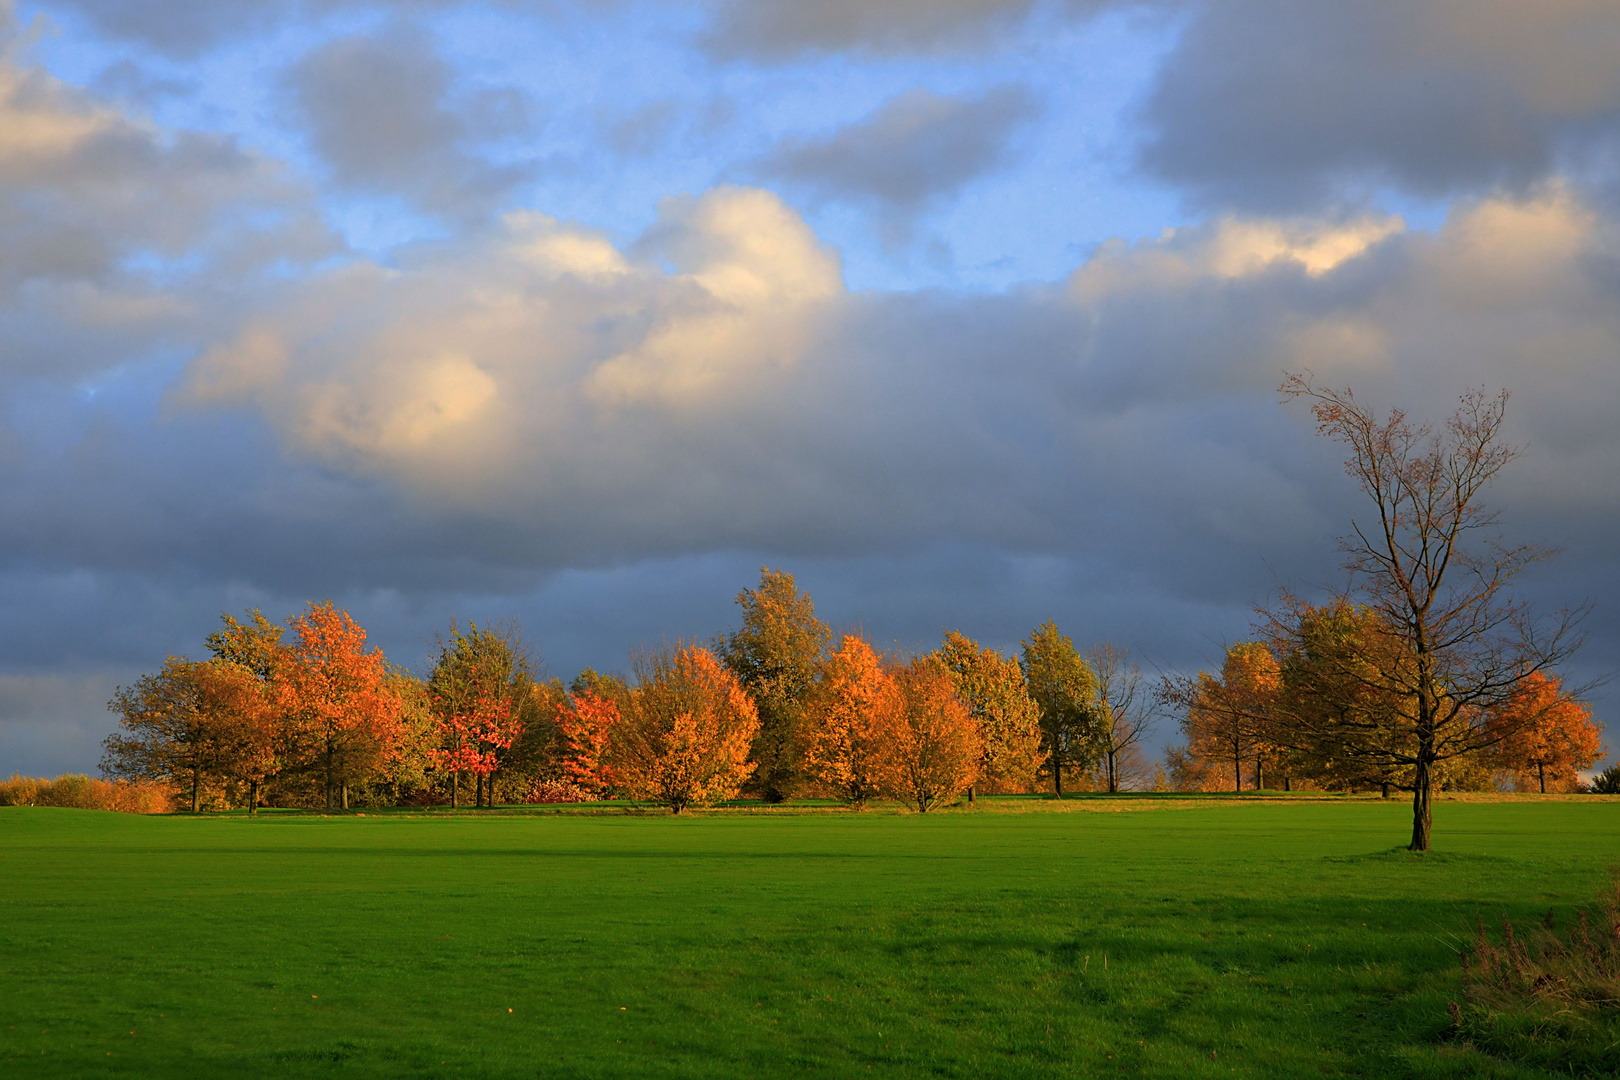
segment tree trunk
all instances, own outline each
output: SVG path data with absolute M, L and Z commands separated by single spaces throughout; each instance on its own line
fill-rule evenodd
M 190 809 L 193 814 L 199 813 L 200 801 L 200 769 L 193 768 L 193 779 L 191 793 L 191 804 Z
M 1241 781 L 1241 758 L 1240 753 L 1235 746 L 1234 753 L 1234 791 L 1240 794 L 1242 790 Z
M 975 798 L 975 787 L 971 784 L 967 791 L 969 806 L 973 805 Z
M 1409 850 L 1420 852 L 1429 851 L 1432 822 L 1430 791 L 1431 776 L 1429 758 L 1420 751 L 1415 769 L 1413 782 L 1414 794 L 1414 821 L 1412 839 Z
M 1390 796 L 1390 783 L 1386 780 L 1381 782 L 1381 798 L 1386 799 L 1387 800 Z
M 1263 790 L 1263 756 L 1257 754 L 1256 761 L 1256 772 L 1255 791 Z
M 346 812 L 349 808 L 349 789 L 346 779 L 341 784 L 341 808 Z
M 333 787 L 332 748 L 328 742 L 325 755 L 325 807 L 328 813 L 333 809 Z
M 1063 799 L 1062 778 L 1062 760 L 1054 747 L 1053 763 L 1055 788 L 1056 798 Z
M 1285 775 L 1284 780 L 1284 792 L 1291 792 L 1291 775 Z
M 484 805 L 484 774 L 480 772 L 475 774 L 475 808 L 482 809 Z
M 250 793 L 248 807 L 248 811 L 249 815 L 256 815 L 259 801 L 259 787 L 260 783 L 258 779 L 254 779 L 250 781 Z
M 453 811 L 459 808 L 459 784 L 461 774 L 459 770 L 452 774 L 452 788 L 451 792 L 452 798 L 451 806 Z
M 1537 762 L 1538 776 L 1541 795 L 1546 793 L 1544 763 Z

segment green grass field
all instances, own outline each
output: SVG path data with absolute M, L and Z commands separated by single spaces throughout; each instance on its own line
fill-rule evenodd
M 518 814 L 149 818 L 58 809 L 0 808 L 0 1076 L 658 1077 L 1473 1076 L 1540 1076 L 1448 1042 L 1447 1001 L 1461 996 L 1457 955 L 1478 910 L 1529 919 L 1589 902 L 1620 858 L 1620 801 L 1438 803 L 1434 853 L 1418 858 L 1396 848 L 1410 829 L 1406 803 L 1151 799 L 982 802 L 977 813 L 717 813 L 685 817 Z

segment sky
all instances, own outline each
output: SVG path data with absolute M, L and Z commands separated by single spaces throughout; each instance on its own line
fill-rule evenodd
M 1278 399 L 1284 372 L 1306 371 L 1376 407 L 1441 421 L 1471 387 L 1509 390 L 1507 435 L 1523 452 L 1487 493 L 1507 539 L 1561 549 L 1520 579 L 1520 596 L 1542 612 L 1591 603 L 1573 682 L 1609 674 L 1620 640 L 1620 39 L 1615 0 L 759 0 L 0 0 L 0 774 L 95 770 L 113 688 L 201 646 L 221 614 L 256 607 L 278 620 L 321 598 L 347 607 L 395 662 L 421 670 L 450 619 L 517 622 L 551 674 L 622 669 L 631 650 L 735 627 L 735 596 L 767 566 L 792 570 L 829 624 L 905 650 L 931 647 L 949 629 L 1007 649 L 1048 617 L 1082 646 L 1111 639 L 1154 673 L 1209 669 L 1284 589 L 1312 598 L 1345 583 L 1337 542 L 1369 508 L 1302 407 Z M 1596 716 L 1611 722 L 1620 691 L 1597 688 Z

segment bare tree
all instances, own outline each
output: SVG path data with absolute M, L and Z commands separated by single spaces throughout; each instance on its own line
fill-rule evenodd
M 1155 715 L 1153 695 L 1145 681 L 1140 666 L 1130 659 L 1127 649 L 1107 640 L 1087 650 L 1085 656 L 1094 676 L 1096 704 L 1100 722 L 1099 746 L 1109 793 L 1118 792 L 1124 784 L 1143 780 L 1146 762 L 1140 751 L 1141 742 L 1151 729 Z
M 1382 709 L 1312 708 L 1291 718 L 1307 738 L 1332 740 L 1344 752 L 1409 777 L 1414 817 L 1410 850 L 1425 851 L 1430 847 L 1432 787 L 1437 763 L 1494 745 L 1510 734 L 1502 724 L 1491 723 L 1532 675 L 1556 667 L 1581 644 L 1575 628 L 1584 611 L 1565 611 L 1543 624 L 1509 594 L 1509 586 L 1524 568 L 1550 554 L 1544 548 L 1503 544 L 1496 515 L 1479 504 L 1481 491 L 1520 451 L 1501 439 L 1507 393 L 1468 392 L 1440 432 L 1427 425 L 1413 425 L 1398 408 L 1381 420 L 1346 391 L 1317 387 L 1308 375 L 1289 375 L 1279 391 L 1287 398 L 1304 398 L 1310 405 L 1320 433 L 1349 447 L 1346 468 L 1376 507 L 1375 523 L 1352 522 L 1353 533 L 1340 542 L 1351 584 L 1341 598 L 1362 604 L 1376 616 L 1368 644 L 1345 650 L 1325 686 L 1339 686 L 1386 703 Z

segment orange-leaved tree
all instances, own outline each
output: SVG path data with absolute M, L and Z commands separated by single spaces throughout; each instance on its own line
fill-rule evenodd
M 807 771 L 852 806 L 861 807 L 881 791 L 889 749 L 894 740 L 902 706 L 898 688 L 869 644 L 857 635 L 845 635 L 838 649 L 822 664 L 820 677 L 807 703 L 802 731 Z
M 616 776 L 634 796 L 662 801 L 678 814 L 691 805 L 706 805 L 735 797 L 754 769 L 748 754 L 759 723 L 755 705 L 738 680 L 708 649 L 693 645 L 682 645 L 651 652 L 635 662 L 637 685 L 626 698 L 613 746 L 612 761 Z
M 232 778 L 248 786 L 248 813 L 256 815 L 262 787 L 290 763 L 297 753 L 296 739 L 273 689 L 276 671 L 286 660 L 287 648 L 282 642 L 284 628 L 270 621 L 257 609 L 249 609 L 247 622 L 222 613 L 223 626 L 205 639 L 216 669 L 212 677 L 221 692 L 235 699 L 236 724 L 231 742 L 227 771 Z
M 1547 793 L 1550 778 L 1555 790 L 1574 791 L 1578 782 L 1576 770 L 1589 768 L 1602 758 L 1602 728 L 1592 721 L 1588 705 L 1565 694 L 1558 677 L 1538 671 L 1525 679 L 1494 720 L 1503 724 L 1510 732 L 1497 748 L 1497 765 L 1513 773 L 1520 787 L 1526 787 L 1532 774 L 1541 793 Z
M 113 734 L 105 740 L 101 770 L 106 776 L 163 781 L 189 793 L 190 811 L 198 812 L 204 787 L 221 776 L 225 757 L 214 702 L 205 699 L 199 671 L 209 665 L 171 656 L 159 672 L 142 676 L 132 687 L 118 687 L 108 708 L 119 714 L 119 723 L 126 733 Z
M 557 706 L 556 723 L 562 738 L 562 765 L 564 777 L 593 796 L 602 797 L 613 784 L 613 774 L 608 759 L 613 734 L 620 721 L 620 712 L 616 698 L 583 687 Z
M 934 656 L 921 656 L 892 670 L 902 706 L 887 755 L 884 790 L 923 813 L 962 794 L 977 780 L 983 757 L 983 739 L 970 710 L 957 694 L 954 674 Z
M 1257 787 L 1262 783 L 1260 757 L 1267 747 L 1267 727 L 1279 682 L 1279 666 L 1269 647 L 1260 642 L 1243 642 L 1228 647 L 1219 678 L 1201 671 L 1195 679 L 1168 682 L 1165 697 L 1183 706 L 1182 729 L 1188 740 L 1188 751 L 1194 756 L 1231 765 L 1233 790 L 1242 791 L 1244 761 L 1254 761 Z
M 379 767 L 393 750 L 399 736 L 400 704 L 386 684 L 386 668 L 381 650 L 366 648 L 366 632 L 343 610 L 329 602 L 310 602 L 306 611 L 288 622 L 294 639 L 275 678 L 278 706 L 301 732 L 314 764 L 324 775 L 326 808 L 331 810 L 339 797 L 344 810 L 348 807 L 349 787 Z

